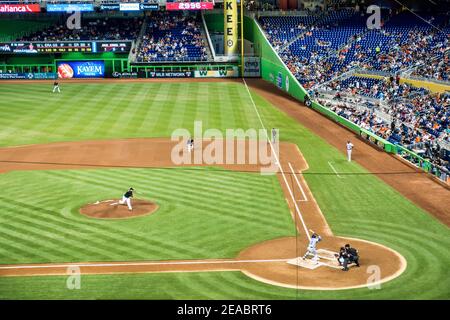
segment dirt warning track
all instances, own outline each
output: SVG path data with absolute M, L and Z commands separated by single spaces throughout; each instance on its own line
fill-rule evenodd
M 406 269 L 406 261 L 402 256 L 388 248 L 371 242 L 355 239 L 347 239 L 334 236 L 301 173 L 309 167 L 297 146 L 290 143 L 279 143 L 279 167 L 283 170 L 276 173 L 281 185 L 291 212 L 292 218 L 298 230 L 298 236 L 269 240 L 244 249 L 235 259 L 227 259 L 160 261 L 86 262 L 53 264 L 0 265 L 0 276 L 66 275 L 69 267 L 78 266 L 82 274 L 109 274 L 163 272 L 188 272 L 239 271 L 256 280 L 275 285 L 292 288 L 331 290 L 365 287 L 368 278 L 367 267 L 371 265 L 378 265 L 381 271 L 379 283 L 395 278 Z M 167 168 L 206 165 L 195 163 L 175 166 L 170 155 L 176 143 L 167 139 L 127 139 L 100 141 L 70 142 L 4 148 L 0 148 L 0 173 L 16 170 L 55 170 L 93 168 Z M 350 243 L 362 251 L 361 268 L 352 268 L 344 278 L 342 270 L 323 265 L 313 270 L 288 264 L 288 260 L 303 255 L 308 240 L 305 230 L 306 226 L 321 234 L 324 239 L 320 247 L 334 252 L 346 243 Z M 227 164 L 215 165 L 230 170 L 259 173 L 264 164 L 259 162 L 252 164 Z M 248 155 L 250 143 L 245 140 L 245 147 Z M 293 193 L 300 198 L 292 197 Z M 204 141 L 203 147 L 209 143 Z M 194 151 L 190 156 L 194 158 Z

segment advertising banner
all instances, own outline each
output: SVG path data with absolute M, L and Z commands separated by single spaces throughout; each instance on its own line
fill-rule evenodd
M 0 53 L 27 53 L 25 54 L 31 53 L 33 54 L 38 52 L 36 47 L 31 43 L 17 42 L 19 43 L 0 43 Z
M 149 10 L 154 11 L 159 10 L 159 4 L 153 4 L 141 3 L 140 5 L 140 9 L 146 11 L 144 10 Z
M 260 58 L 258 57 L 244 57 L 244 77 L 260 77 L 261 73 L 260 66 Z
M 138 3 L 120 3 L 119 7 L 120 9 L 120 11 L 140 11 L 140 4 Z
M 21 80 L 35 80 L 42 79 L 40 80 L 49 79 L 56 79 L 56 74 L 54 73 L 0 73 L 0 80 L 23 79 Z
M 100 5 L 100 10 L 105 11 L 115 11 L 113 10 L 122 11 L 155 11 L 159 10 L 159 4 L 157 3 L 123 3 L 109 4 L 105 3 Z M 136 4 L 140 6 L 136 7 Z
M 94 11 L 94 7 L 93 4 L 83 3 L 79 4 L 71 3 L 67 3 L 53 4 L 47 3 L 47 4 L 46 8 L 47 12 L 71 12 L 75 11 L 84 12 L 90 12 Z
M 114 78 L 136 78 L 138 77 L 138 73 L 136 72 L 114 72 L 110 75 Z
M 120 10 L 120 6 L 118 2 L 117 4 L 101 4 L 100 6 L 100 10 L 104 11 L 109 10 Z
M 366 140 L 382 149 L 385 149 L 385 146 L 384 139 L 381 138 L 369 132 L 362 129 L 361 128 L 360 135 L 361 137 Z
M 197 78 L 219 78 L 234 77 L 238 77 L 239 73 L 237 69 L 232 69 L 234 70 L 205 70 L 195 71 L 193 75 Z
M 148 72 L 147 75 L 148 78 L 189 78 L 194 76 L 193 73 L 194 72 L 189 71 L 181 72 L 165 71 L 157 72 L 151 71 L 153 72 Z
M 173 10 L 210 10 L 214 9 L 214 2 L 208 2 L 204 1 L 206 2 L 166 2 L 166 10 L 170 11 Z
M 0 4 L 0 13 L 33 13 L 40 12 L 41 10 L 40 5 L 38 4 Z
M 64 79 L 79 78 L 103 78 L 105 75 L 105 70 L 104 61 L 59 61 L 57 65 L 58 78 Z
M 224 0 L 224 47 L 225 55 L 229 56 L 232 55 L 236 55 L 238 52 L 238 21 L 237 4 L 237 0 Z

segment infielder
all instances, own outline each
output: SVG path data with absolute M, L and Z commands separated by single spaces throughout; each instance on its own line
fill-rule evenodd
M 187 142 L 187 146 L 188 152 L 192 152 L 194 148 L 194 140 L 192 139 L 188 139 Z
M 318 259 L 317 248 L 316 250 L 317 243 L 321 241 L 322 240 L 321 236 L 313 232 L 306 252 L 304 256 L 303 255 L 303 260 L 305 260 L 308 255 L 313 255 L 312 261 L 316 262 L 317 264 L 319 257 Z
M 132 196 L 133 198 L 133 193 L 134 189 L 133 188 L 129 188 L 127 192 L 123 194 L 122 200 L 119 200 L 119 204 L 127 204 L 129 210 L 132 211 L 131 200 Z
M 346 145 L 347 153 L 348 161 L 351 162 L 351 160 L 352 150 L 354 146 L 350 141 L 351 140 L 348 140 Z
M 272 144 L 275 144 L 276 140 L 277 130 L 274 128 L 272 128 Z
M 53 87 L 53 92 L 52 90 L 53 94 L 57 89 L 58 93 L 60 93 L 60 89 L 59 84 L 57 81 L 55 81 Z

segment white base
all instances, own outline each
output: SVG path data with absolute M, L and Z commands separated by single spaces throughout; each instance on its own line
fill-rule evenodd
M 339 264 L 335 256 L 336 253 L 332 251 L 324 249 L 318 249 L 317 252 L 319 258 L 318 262 L 314 262 L 311 258 L 306 258 L 304 261 L 302 257 L 298 257 L 287 261 L 287 263 L 293 265 L 313 270 L 321 266 L 332 267 L 330 268 L 339 269 L 343 268 Z

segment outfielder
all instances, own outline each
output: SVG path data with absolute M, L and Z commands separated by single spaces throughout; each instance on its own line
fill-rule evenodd
M 134 189 L 133 188 L 129 188 L 127 192 L 123 194 L 123 196 L 121 200 L 119 200 L 119 204 L 127 204 L 129 210 L 132 211 L 131 200 L 132 196 L 133 198 L 133 193 Z
M 350 141 L 351 140 L 348 140 L 346 145 L 347 153 L 348 161 L 351 162 L 351 160 L 352 150 L 354 146 Z
M 306 252 L 304 256 L 303 255 L 303 260 L 305 260 L 308 255 L 312 255 L 313 256 L 312 261 L 316 262 L 317 263 L 319 258 L 318 257 L 316 246 L 318 242 L 319 242 L 322 240 L 321 236 L 313 232 Z
M 53 90 L 52 92 L 54 93 L 57 89 L 58 93 L 62 92 L 60 90 L 59 83 L 56 81 L 54 81 Z

